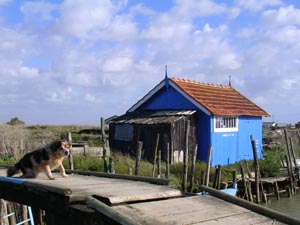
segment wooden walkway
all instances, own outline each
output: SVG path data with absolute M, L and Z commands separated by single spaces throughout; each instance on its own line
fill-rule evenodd
M 151 184 L 157 181 L 151 177 L 148 182 L 121 179 L 122 175 L 110 175 L 115 178 L 101 177 L 102 173 L 94 173 L 95 176 L 88 176 L 75 174 L 71 175 L 67 178 L 63 178 L 56 174 L 56 180 L 49 180 L 45 175 L 41 174 L 38 178 L 34 179 L 6 178 L 6 169 L 2 168 L 0 171 L 0 198 L 7 200 L 29 205 L 37 208 L 44 209 L 52 218 L 48 220 L 47 224 L 51 225 L 70 224 L 74 225 L 79 224 L 83 225 L 96 224 L 211 224 L 227 224 L 231 223 L 247 225 L 248 224 L 285 224 L 266 216 L 261 215 L 238 205 L 220 199 L 212 195 L 194 196 L 188 196 L 184 195 L 179 191 L 166 185 Z M 159 180 L 157 179 L 158 183 L 164 183 Z

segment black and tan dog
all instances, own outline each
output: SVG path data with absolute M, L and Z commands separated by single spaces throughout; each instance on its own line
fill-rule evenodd
M 21 171 L 23 175 L 20 177 L 25 178 L 33 178 L 37 177 L 40 172 L 44 171 L 49 179 L 55 179 L 50 171 L 58 167 L 63 177 L 67 177 L 63 164 L 62 164 L 64 157 L 69 155 L 70 150 L 70 146 L 68 142 L 64 140 L 59 140 L 51 143 L 43 148 L 34 151 L 29 153 L 25 154 L 21 160 L 13 166 L 7 170 L 7 176 L 10 177 L 18 173 Z

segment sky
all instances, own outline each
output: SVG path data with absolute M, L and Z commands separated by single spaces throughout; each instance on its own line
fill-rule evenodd
M 294 123 L 300 121 L 300 0 L 294 0 L 164 0 L 54 0 L 44 1 L 0 0 L 0 123 L 5 123 L 16 116 L 27 124 L 77 124 L 96 125 L 100 123 L 100 117 L 107 118 L 114 115 L 122 115 L 134 104 L 163 79 L 165 75 L 165 65 L 168 65 L 168 76 L 193 80 L 207 83 L 228 85 L 230 75 L 232 86 L 245 96 L 268 112 L 271 116 L 267 121 Z

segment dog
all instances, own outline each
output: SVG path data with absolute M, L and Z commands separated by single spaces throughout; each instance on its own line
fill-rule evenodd
M 64 158 L 69 155 L 70 151 L 70 144 L 65 140 L 56 140 L 42 148 L 33 151 L 26 154 L 13 166 L 7 169 L 7 177 L 11 177 L 18 174 L 21 170 L 22 174 L 21 178 L 36 178 L 40 172 L 45 172 L 47 176 L 50 180 L 54 180 L 56 178 L 52 174 L 51 170 L 56 169 L 54 168 L 59 168 L 62 177 L 67 177 L 64 167 L 62 163 Z

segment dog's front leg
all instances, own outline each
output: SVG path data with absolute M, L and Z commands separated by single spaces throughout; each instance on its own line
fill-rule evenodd
M 44 168 L 48 178 L 51 180 L 54 180 L 55 179 L 53 175 L 52 174 L 50 167 L 51 166 L 45 166 L 45 168 Z
M 66 178 L 67 176 L 68 178 L 68 176 L 65 171 L 63 164 L 61 164 L 59 165 L 59 169 L 60 171 L 62 176 Z

